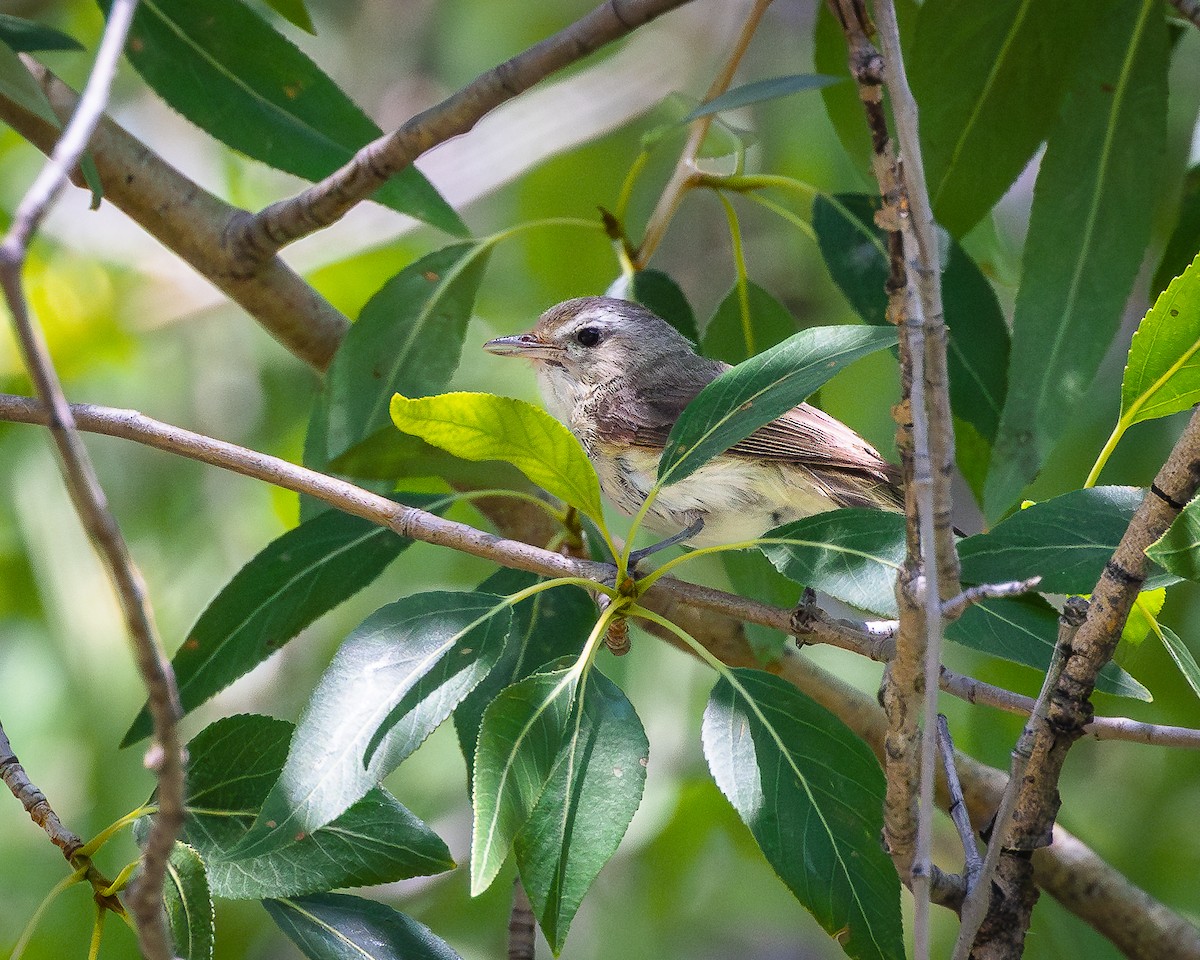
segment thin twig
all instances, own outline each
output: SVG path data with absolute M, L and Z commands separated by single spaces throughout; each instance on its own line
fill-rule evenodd
M 983 867 L 983 861 L 979 853 L 961 785 L 957 772 L 953 742 L 946 717 L 939 713 L 937 720 L 937 737 L 949 798 L 949 814 L 958 832 L 964 851 L 964 870 L 967 893 L 976 886 Z
M 1038 729 L 1047 716 L 1051 696 L 1066 660 L 1071 643 L 1086 615 L 1087 601 L 1079 597 L 1068 598 L 1060 619 L 1059 634 L 1038 699 L 1012 752 L 1009 779 L 995 815 L 982 869 L 975 884 L 970 887 L 962 909 L 960 930 L 953 954 L 953 960 L 966 960 L 987 913 L 991 899 L 991 882 L 1011 831 L 1013 814 Z
M 369 197 L 387 180 L 412 164 L 422 153 L 451 138 L 468 132 L 485 114 L 554 73 L 689 0 L 608 0 L 568 27 L 476 78 L 444 101 L 407 121 L 401 127 L 360 149 L 346 165 L 294 197 L 273 204 L 237 223 L 229 239 L 235 259 L 244 263 L 265 262 L 286 245 L 332 224 Z
M 1200 0 L 1171 0 L 1171 2 L 1183 17 L 1189 20 L 1200 29 Z
M 0 248 L 0 276 L 26 364 L 40 397 L 50 411 L 49 427 L 59 452 L 65 484 L 90 539 L 105 562 L 125 615 L 139 670 L 146 684 L 156 741 L 147 764 L 154 768 L 158 779 L 159 809 L 146 842 L 139 878 L 130 888 L 128 900 L 143 954 L 151 960 L 167 960 L 175 954 L 161 899 L 166 862 L 183 821 L 184 771 L 176 724 L 179 713 L 178 698 L 171 670 L 162 651 L 143 583 L 110 510 L 75 425 L 42 335 L 29 312 L 22 277 L 28 242 L 81 158 L 105 108 L 118 61 L 137 5 L 135 0 L 114 0 L 91 74 L 77 109 L 44 167 L 19 205 L 11 227 Z
M 36 825 L 42 828 L 53 843 L 60 848 L 68 862 L 83 843 L 80 838 L 64 826 L 50 805 L 44 793 L 33 784 L 15 754 L 1 723 L 0 725 L 0 778 L 24 807 Z
M 710 113 L 692 121 L 687 139 L 670 178 L 647 222 L 642 241 L 634 253 L 634 266 L 638 269 L 644 268 L 666 234 L 667 228 L 686 193 L 701 181 L 701 176 L 696 168 L 696 161 L 701 147 L 714 119 Z M 700 102 L 706 103 L 726 92 L 771 0 L 755 0 L 728 59 Z

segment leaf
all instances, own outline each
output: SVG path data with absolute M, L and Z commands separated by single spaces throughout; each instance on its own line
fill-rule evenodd
M 280 536 L 246 564 L 208 605 L 181 645 L 172 662 L 182 708 L 188 713 L 262 662 L 318 618 L 370 584 L 413 541 L 399 537 L 387 527 L 331 509 Z M 124 748 L 151 734 L 153 725 L 147 708 L 143 707 L 121 743 Z M 428 507 L 436 498 L 411 495 L 407 498 L 415 506 Z
M 380 129 L 300 50 L 239 0 L 142 0 L 135 15 L 126 50 L 130 61 L 149 86 L 169 105 L 212 136 L 249 157 L 311 181 L 322 179 L 347 163 L 358 149 L 382 135 Z M 416 168 L 410 164 L 377 190 L 372 198 L 397 211 L 421 219 L 453 235 L 468 233 L 455 212 Z M 97 0 L 107 15 L 112 0 Z
M 0 13 L 0 42 L 14 52 L 59 51 L 70 51 L 83 50 L 84 46 L 72 37 L 48 26 L 19 17 Z
M 444 842 L 390 794 L 381 788 L 374 788 L 331 823 L 304 835 L 299 833 L 267 854 L 245 858 L 235 855 L 236 848 L 249 829 L 284 766 L 293 727 L 290 723 L 263 716 L 243 715 L 221 719 L 203 730 L 187 747 L 190 759 L 184 837 L 205 859 L 214 894 L 235 900 L 296 895 L 343 887 L 371 885 L 442 872 L 455 866 Z
M 944 308 L 949 335 L 947 357 L 952 409 L 957 417 L 971 424 L 982 438 L 990 442 L 996 435 L 1007 388 L 1009 336 L 1003 313 L 991 284 L 959 243 L 951 239 L 942 278 Z M 885 234 L 875 226 L 874 215 L 880 200 L 861 194 L 818 195 L 814 202 L 812 221 L 822 255 L 834 281 L 863 321 L 877 325 L 886 325 L 888 260 Z
M 748 314 L 743 312 L 739 289 L 736 284 L 724 298 L 705 328 L 701 344 L 703 355 L 732 364 L 737 364 L 760 352 L 781 342 L 796 332 L 796 322 L 790 311 L 765 289 L 751 281 L 747 283 Z
M 1055 593 L 1090 594 L 1144 496 L 1142 488 L 1116 486 L 1076 490 L 1016 512 L 987 533 L 969 537 L 958 544 L 963 580 L 969 583 L 999 583 L 1041 575 L 1040 591 Z
M 1122 430 L 1135 423 L 1166 416 L 1188 409 L 1200 400 L 1200 256 L 1199 252 L 1190 265 L 1168 285 L 1141 322 L 1132 339 L 1122 385 L 1122 401 L 1118 429 Z
M 1175 633 L 1168 627 L 1160 623 L 1158 627 L 1159 636 L 1171 657 L 1194 692 L 1200 697 L 1200 667 L 1191 651 Z
M 642 132 L 640 139 L 642 150 L 648 152 L 658 149 L 665 153 L 678 152 L 686 142 L 690 132 L 683 119 L 689 112 L 699 106 L 698 100 L 676 92 L 667 95 L 647 116 L 649 121 L 661 120 Z M 758 140 L 752 131 L 740 129 L 716 116 L 697 152 L 699 158 L 710 159 L 742 154 Z M 625 297 L 623 292 L 613 292 L 611 287 L 607 295 Z M 623 276 L 613 283 L 614 288 L 628 278 Z M 619 290 L 628 289 L 622 285 Z M 655 273 L 659 271 L 641 271 Z
M 717 97 L 699 106 L 682 119 L 685 123 L 713 114 L 775 99 L 800 92 L 820 89 L 829 85 L 844 82 L 843 78 L 819 74 L 803 74 L 776 77 L 752 82 L 729 90 Z
M 896 616 L 895 585 L 905 555 L 905 522 L 902 514 L 872 509 L 845 508 L 808 517 L 768 532 L 758 546 L 779 571 L 790 579 L 863 610 L 885 616 Z
M 195 849 L 177 840 L 168 859 L 164 881 L 164 903 L 176 950 L 176 956 L 182 960 L 208 960 L 213 953 L 215 913 L 203 861 Z
M 577 587 L 565 586 L 542 591 L 515 606 L 508 640 L 504 652 L 492 670 L 459 705 L 454 712 L 454 724 L 470 778 L 483 715 L 487 707 L 506 687 L 546 668 L 564 657 L 578 657 L 597 616 L 596 604 L 585 591 Z M 533 585 L 541 579 L 534 574 L 507 568 L 502 568 L 478 586 L 481 592 L 507 596 Z
M 509 609 L 498 597 L 476 593 L 430 592 L 411 596 L 380 608 L 347 637 L 318 684 L 298 726 L 282 774 L 263 804 L 259 817 L 236 851 L 241 859 L 275 849 L 300 832 L 310 833 L 341 814 L 414 751 L 494 665 L 502 652 L 511 617 Z
M 661 271 L 653 269 L 647 269 L 630 274 L 622 274 L 610 286 L 605 295 L 638 302 L 666 321 L 691 342 L 698 342 L 699 336 L 694 313 L 683 292 L 673 279 Z
M 58 118 L 41 88 L 20 60 L 15 52 L 0 35 L 0 94 L 25 110 L 47 121 L 57 128 L 61 126 Z
M 1031 667 L 1043 675 L 1049 665 L 1058 634 L 1058 613 L 1040 597 L 1035 595 L 1015 598 L 988 599 L 970 607 L 959 620 L 946 625 L 946 638 L 960 645 L 1004 660 Z M 1113 662 L 1102 667 L 1095 687 L 1105 693 L 1146 701 L 1152 700 L 1149 690 Z
M 1184 507 L 1163 536 L 1146 549 L 1147 556 L 1164 567 L 1168 572 L 1189 580 L 1200 580 L 1200 500 L 1194 499 Z
M 992 209 L 1028 164 L 1055 124 L 1065 92 L 1075 73 L 1080 51 L 1088 49 L 1079 27 L 1095 15 L 1084 0 L 1051 5 L 1032 0 L 1000 0 L 980 6 L 968 0 L 930 0 L 921 6 L 907 63 L 913 92 L 921 107 L 920 121 L 926 176 L 936 219 L 955 236 L 962 236 Z
M 711 459 L 800 403 L 850 362 L 896 343 L 896 330 L 873 327 L 837 326 L 805 329 L 774 347 L 730 369 L 706 386 L 681 414 L 669 436 L 657 470 L 660 484 L 667 485 L 683 479 Z
M 520 400 L 483 393 L 453 393 L 413 400 L 396 393 L 391 404 L 392 418 L 398 428 L 467 460 L 502 460 L 519 468 L 531 481 L 603 525 L 598 478 L 580 443 L 565 426 L 537 407 Z
M 303 0 L 264 0 L 270 7 L 294 25 L 310 34 L 315 35 L 316 31 L 308 11 Z
M 992 521 L 1005 513 L 1035 475 L 1074 416 L 1113 338 L 1148 241 L 1163 168 L 1167 95 L 1167 34 L 1161 8 L 1156 1 L 1101 0 L 1088 8 L 1092 39 L 1063 112 L 1063 122 L 1052 132 L 1037 180 L 1014 315 L 1011 369 L 1021 373 L 1011 379 L 985 490 L 985 512 Z
M 703 749 L 714 779 L 750 829 L 768 861 L 798 899 L 852 958 L 885 958 L 901 960 L 904 956 L 899 879 L 880 842 L 884 781 L 877 762 L 865 744 L 830 713 L 779 678 L 760 671 L 735 669 L 716 683 L 703 718 Z
M 639 806 L 645 782 L 649 745 L 638 717 L 622 690 L 594 669 L 575 704 L 565 740 L 537 804 L 515 842 L 515 854 L 522 881 L 536 912 L 540 926 L 556 956 L 561 950 L 572 921 L 587 890 L 617 848 Z
M 318 895 L 282 900 L 264 900 L 264 907 L 278 926 L 310 960 L 459 960 L 458 955 L 425 926 L 382 903 L 342 894 L 324 893 Z
M 503 690 L 484 712 L 475 754 L 473 802 L 474 810 L 471 867 L 471 894 L 475 897 L 487 889 L 499 871 L 516 836 L 529 819 L 550 776 L 563 741 L 580 673 L 575 666 L 533 675 Z
M 420 397 L 442 391 L 457 368 L 464 336 L 488 258 L 488 248 L 472 244 L 456 244 L 429 254 L 401 270 L 367 302 L 336 353 L 329 374 L 329 403 L 326 454 L 330 461 L 389 423 L 388 405 L 394 392 Z
M 376 480 L 388 480 L 392 483 L 408 478 L 440 477 L 469 486 L 483 488 L 534 489 L 532 484 L 515 468 L 508 464 L 495 461 L 475 463 L 465 461 L 414 436 L 400 433 L 393 423 L 389 423 L 327 464 L 328 471 L 346 476 Z
M 1152 630 L 1157 630 L 1158 618 L 1165 602 L 1166 588 L 1139 591 L 1122 630 L 1120 643 L 1138 645 L 1142 643 Z
M 1200 247 L 1200 165 L 1192 167 L 1185 176 L 1178 208 L 1178 220 L 1169 238 L 1161 260 L 1152 280 L 1150 294 L 1155 296 L 1166 288 L 1173 278 L 1183 273 Z
M 765 555 L 756 551 L 724 551 L 720 555 L 732 592 L 783 607 L 795 608 L 801 592 L 796 584 L 777 570 Z M 743 624 L 747 640 L 759 664 L 769 664 L 779 659 L 790 638 L 785 633 L 748 622 Z

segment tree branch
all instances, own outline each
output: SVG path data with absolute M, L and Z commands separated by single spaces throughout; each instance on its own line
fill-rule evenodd
M 394 131 L 363 147 L 344 167 L 294 197 L 270 205 L 257 214 L 240 218 L 228 238 L 230 257 L 238 263 L 266 262 L 286 245 L 336 222 L 357 204 L 370 197 L 385 181 L 410 165 L 425 151 L 455 136 L 466 133 L 491 110 L 554 73 L 689 0 L 609 0 L 568 27 L 483 74 L 439 104 L 414 117 Z
M 138 669 L 146 685 L 155 738 L 146 762 L 157 774 L 159 803 L 144 849 L 138 877 L 129 889 L 128 901 L 143 954 L 151 960 L 169 960 L 175 953 L 161 898 L 166 863 L 183 822 L 184 767 L 177 726 L 180 710 L 172 670 L 164 655 L 143 581 L 108 505 L 80 436 L 41 332 L 29 312 L 22 277 L 28 243 L 83 154 L 105 108 L 118 61 L 137 5 L 136 0 L 114 0 L 93 68 L 78 107 L 52 151 L 49 160 L 18 206 L 11 227 L 0 248 L 0 277 L 25 362 L 38 393 L 49 412 L 48 426 L 58 450 L 65 485 L 91 542 L 104 561 L 124 613 Z
M 1200 0 L 1171 0 L 1171 2 L 1183 17 L 1189 20 L 1200 29 Z

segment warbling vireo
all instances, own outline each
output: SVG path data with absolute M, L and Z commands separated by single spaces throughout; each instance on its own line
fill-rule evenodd
M 492 353 L 532 360 L 546 409 L 579 439 L 597 471 L 603 492 L 626 514 L 635 515 L 653 485 L 665 441 L 684 407 L 729 365 L 696 355 L 691 344 L 665 321 L 637 303 L 608 297 L 588 297 L 565 301 L 547 310 L 529 333 L 493 339 L 483 346 Z M 682 480 L 662 489 L 644 519 L 648 528 L 669 536 L 703 521 L 703 527 L 685 541 L 695 547 L 746 541 L 791 521 L 834 508 L 852 506 L 896 510 L 903 508 L 898 469 L 846 425 L 804 402 L 763 427 Z

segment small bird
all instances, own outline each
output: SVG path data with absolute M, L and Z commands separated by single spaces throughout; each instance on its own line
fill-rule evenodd
M 624 514 L 636 514 L 653 486 L 666 439 L 684 407 L 730 365 L 697 355 L 691 343 L 664 320 L 637 303 L 609 297 L 586 297 L 566 301 L 546 310 L 529 333 L 491 339 L 483 348 L 498 355 L 523 357 L 533 362 L 544 404 L 580 441 L 596 470 L 604 493 Z M 848 426 L 804 402 L 747 437 L 682 480 L 662 488 L 645 516 L 646 527 L 665 536 L 688 531 L 680 540 L 695 548 L 751 540 L 785 523 L 843 506 L 902 510 L 899 471 Z

